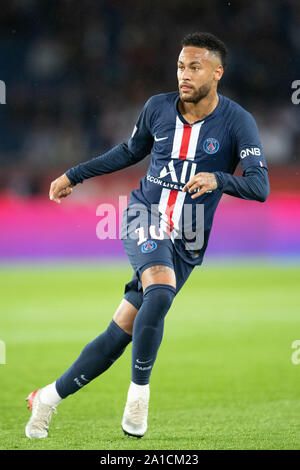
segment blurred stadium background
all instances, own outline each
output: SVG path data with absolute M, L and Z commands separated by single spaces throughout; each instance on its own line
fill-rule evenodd
M 69 0 L 13 1 L 1 5 L 0 78 L 7 86 L 7 104 L 0 107 L 1 138 L 0 143 L 0 213 L 1 219 L 0 246 L 0 261 L 66 258 L 126 258 L 119 240 L 100 241 L 96 236 L 96 207 L 103 202 L 117 203 L 119 195 L 128 195 L 147 169 L 148 158 L 137 166 L 114 174 L 90 180 L 75 191 L 71 198 L 58 207 L 48 200 L 49 183 L 73 165 L 102 153 L 130 136 L 136 119 L 145 101 L 153 94 L 176 90 L 176 62 L 181 37 L 189 31 L 202 30 L 217 33 L 227 44 L 230 52 L 228 66 L 220 87 L 220 92 L 236 100 L 255 115 L 270 169 L 271 193 L 269 200 L 263 205 L 224 196 L 217 212 L 207 256 L 300 256 L 299 227 L 300 107 L 291 103 L 292 82 L 300 77 L 300 6 L 297 0 L 254 1 L 249 4 L 245 2 L 213 0 L 197 2 L 186 0 L 145 1 L 123 0 L 73 2 Z
M 0 339 L 7 344 L 7 365 L 0 368 L 3 375 L 0 407 L 1 449 L 83 448 L 108 449 L 299 448 L 299 366 L 291 363 L 292 341 L 299 339 L 300 225 L 300 106 L 292 103 L 292 82 L 300 79 L 300 4 L 298 0 L 255 0 L 251 2 L 211 0 L 166 0 L 162 1 L 108 0 L 86 0 L 79 2 L 68 0 L 11 0 L 0 5 L 0 79 L 6 83 L 6 105 L 0 105 L 0 314 Z M 182 35 L 195 30 L 210 31 L 223 39 L 229 48 L 228 66 L 219 91 L 237 101 L 252 113 L 257 121 L 270 172 L 271 194 L 265 204 L 224 196 L 217 210 L 208 250 L 203 265 L 179 295 L 166 322 L 168 330 L 152 379 L 153 393 L 149 440 L 125 441 L 120 432 L 120 421 L 128 385 L 130 366 L 129 351 L 120 360 L 123 367 L 114 367 L 93 386 L 89 386 L 62 405 L 52 427 L 55 431 L 46 442 L 27 442 L 23 430 L 28 417 L 23 401 L 29 392 L 52 381 L 70 365 L 83 347 L 106 327 L 123 293 L 123 287 L 132 273 L 120 240 L 97 238 L 98 208 L 101 203 L 113 204 L 118 215 L 118 195 L 128 196 L 147 169 L 148 159 L 133 167 L 114 174 L 88 180 L 59 206 L 48 200 L 50 182 L 75 164 L 98 155 L 129 138 L 142 105 L 153 94 L 176 90 L 176 62 Z M 86 426 L 84 434 L 77 423 L 84 418 Z

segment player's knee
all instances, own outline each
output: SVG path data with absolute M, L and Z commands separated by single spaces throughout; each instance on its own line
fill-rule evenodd
M 129 300 L 123 299 L 120 304 L 115 313 L 113 317 L 114 322 L 123 330 L 128 334 L 132 336 L 132 329 L 136 315 L 139 309 L 135 307 Z M 142 298 L 140 299 L 140 293 L 136 292 L 139 296 L 134 297 L 134 301 L 135 300 L 139 299 L 140 305 L 142 304 Z M 142 293 L 141 296 L 142 297 Z
M 165 316 L 167 312 L 170 308 L 176 294 L 176 289 L 172 285 L 164 284 L 152 284 L 145 289 L 144 294 L 144 302 L 150 303 L 153 316 L 157 316 L 161 318 Z M 156 315 L 154 315 L 155 311 Z

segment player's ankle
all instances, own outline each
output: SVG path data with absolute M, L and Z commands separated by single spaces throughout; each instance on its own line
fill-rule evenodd
M 132 400 L 142 397 L 149 399 L 150 395 L 150 389 L 149 384 L 141 385 L 135 383 L 131 381 L 130 386 L 128 392 L 128 397 Z
M 50 406 L 57 406 L 62 400 L 56 389 L 55 382 L 54 382 L 50 384 L 41 389 L 40 399 L 42 403 L 43 403 Z

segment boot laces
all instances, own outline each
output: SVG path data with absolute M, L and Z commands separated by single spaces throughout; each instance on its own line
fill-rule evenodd
M 53 413 L 57 414 L 57 412 L 56 407 L 47 405 L 42 403 L 39 399 L 36 404 L 34 404 L 32 412 L 33 418 L 35 418 L 35 425 L 34 427 L 42 431 L 44 430 L 48 430 L 49 423 L 51 419 L 51 417 Z
M 138 399 L 128 403 L 128 411 L 130 415 L 130 418 L 134 424 L 139 424 L 143 422 L 147 416 L 148 404 L 147 400 L 143 399 L 144 398 L 140 398 Z

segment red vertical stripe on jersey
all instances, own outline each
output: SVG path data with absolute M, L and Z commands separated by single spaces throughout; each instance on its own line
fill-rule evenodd
M 184 127 L 182 140 L 179 154 L 179 158 L 182 159 L 186 159 L 191 134 L 192 128 L 193 127 L 185 124 L 184 123 Z
M 166 214 L 168 219 L 168 223 L 167 230 L 171 229 L 170 230 L 170 233 L 173 229 L 173 224 L 174 226 L 172 219 L 173 214 L 178 192 L 177 190 L 170 190 L 170 192 L 167 204 L 166 210 Z

